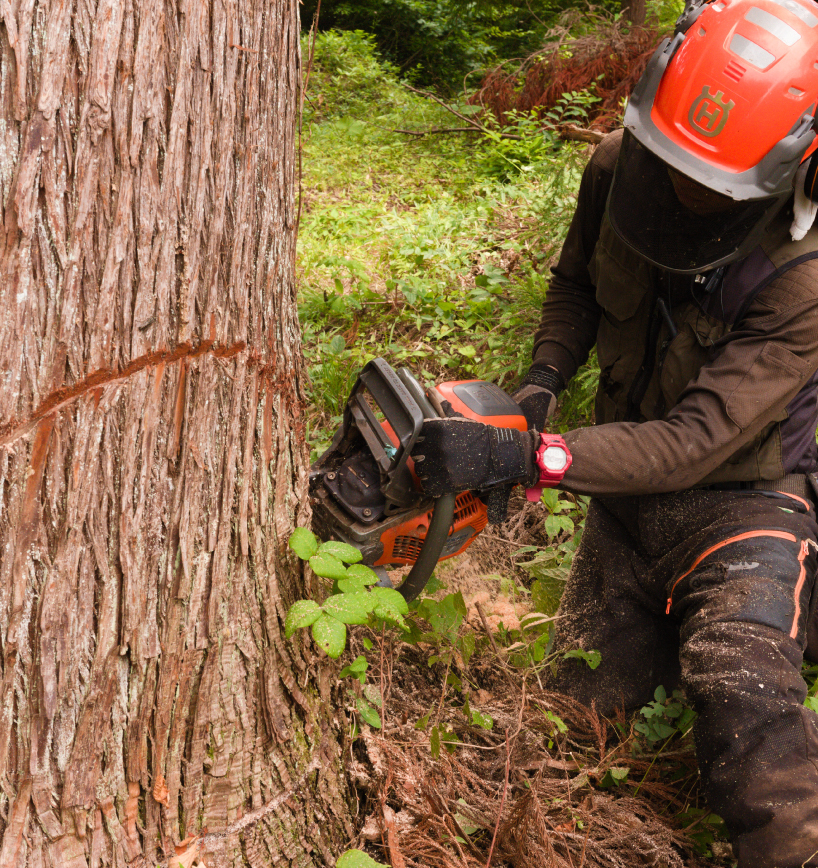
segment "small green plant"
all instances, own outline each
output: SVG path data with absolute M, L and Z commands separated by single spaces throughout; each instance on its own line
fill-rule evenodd
M 338 860 L 336 864 L 336 868 L 389 868 L 389 866 L 382 863 L 377 862 L 360 850 L 354 849 L 345 852 Z
M 320 543 L 313 533 L 305 528 L 297 528 L 290 537 L 289 546 L 300 558 L 307 560 L 316 575 L 332 581 L 332 593 L 321 606 L 312 600 L 299 600 L 291 606 L 285 618 L 285 633 L 288 639 L 299 629 L 310 627 L 315 641 L 331 658 L 338 658 L 346 647 L 347 625 L 367 623 L 379 628 L 381 623 L 401 627 L 405 626 L 404 616 L 408 614 L 408 604 L 395 589 L 376 586 L 379 579 L 372 570 L 358 563 L 362 557 L 359 550 L 347 544 L 334 541 Z
M 713 857 L 713 844 L 717 841 L 726 841 L 729 837 L 724 821 L 717 815 L 704 808 L 691 807 L 678 815 L 687 836 L 692 842 L 695 850 L 700 855 L 707 857 Z
M 650 746 L 654 746 L 661 741 L 665 741 L 675 734 L 688 735 L 697 715 L 693 709 L 686 705 L 681 691 L 675 690 L 669 698 L 664 687 L 659 685 L 654 692 L 654 700 L 640 710 L 642 720 L 634 724 L 634 729 L 644 737 Z
M 490 114 L 484 119 L 487 124 L 485 138 L 478 151 L 478 166 L 485 175 L 504 181 L 512 180 L 516 176 L 542 170 L 547 165 L 547 158 L 560 148 L 560 143 L 555 132 L 535 112 L 523 113 L 513 111 L 508 113 L 506 126 L 499 128 Z
M 285 636 L 290 639 L 298 629 L 310 629 L 314 640 L 331 658 L 338 658 L 346 648 L 348 625 L 367 625 L 377 633 L 394 627 L 401 631 L 403 640 L 410 644 L 429 643 L 436 651 L 428 656 L 428 665 L 446 665 L 445 688 L 450 687 L 462 694 L 463 702 L 461 712 L 467 725 L 491 729 L 494 723 L 490 716 L 472 708 L 469 701 L 470 689 L 453 670 L 455 666 L 466 668 L 477 644 L 474 633 L 460 630 L 467 613 L 461 593 L 449 594 L 437 600 L 427 596 L 409 605 L 396 589 L 377 586 L 378 578 L 372 570 L 360 563 L 361 552 L 346 543 L 331 541 L 321 543 L 311 531 L 305 528 L 296 528 L 289 540 L 289 547 L 303 560 L 308 561 L 315 574 L 331 583 L 330 594 L 322 604 L 309 600 L 299 600 L 292 604 L 285 617 Z M 379 691 L 367 682 L 369 663 L 364 655 L 358 655 L 353 661 L 342 668 L 338 676 L 359 683 L 359 689 L 347 692 L 362 722 L 379 729 L 382 723 L 379 711 L 382 701 Z M 435 758 L 442 747 L 452 751 L 459 741 L 456 733 L 442 724 L 435 723 L 430 730 L 430 745 Z M 445 587 L 433 576 L 426 588 L 427 594 L 433 594 Z M 417 728 L 426 731 L 432 712 L 417 721 Z M 366 652 L 373 649 L 372 640 L 364 636 L 363 643 Z
M 542 496 L 542 502 L 547 512 L 543 527 L 552 542 L 545 547 L 526 546 L 516 551 L 514 556 L 533 555 L 530 559 L 519 562 L 519 566 L 527 572 L 534 580 L 531 587 L 532 602 L 536 611 L 550 617 L 556 613 L 575 553 L 579 545 L 590 499 L 585 497 L 574 498 L 554 489 L 545 489 Z

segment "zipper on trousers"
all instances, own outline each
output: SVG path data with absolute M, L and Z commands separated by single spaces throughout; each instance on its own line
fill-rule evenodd
M 798 623 L 801 615 L 800 596 L 802 590 L 806 579 L 806 566 L 805 561 L 808 553 L 809 545 L 809 540 L 804 539 L 801 543 L 801 548 L 798 559 L 800 564 L 800 571 L 794 594 L 795 612 L 792 626 L 789 634 L 792 639 L 797 638 L 798 628 Z

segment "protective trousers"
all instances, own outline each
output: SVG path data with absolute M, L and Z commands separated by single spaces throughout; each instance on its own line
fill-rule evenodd
M 557 647 L 601 651 L 602 660 L 596 671 L 577 660 L 562 661 L 553 686 L 608 715 L 616 706 L 631 710 L 649 702 L 659 683 L 669 690 L 681 685 L 698 716 L 693 731 L 707 803 L 726 821 L 740 868 L 797 868 L 818 865 L 818 717 L 802 705 L 807 690 L 800 673 L 810 617 L 815 616 L 816 526 L 814 506 L 799 498 L 757 492 L 696 490 L 664 495 L 593 500 L 557 619 Z

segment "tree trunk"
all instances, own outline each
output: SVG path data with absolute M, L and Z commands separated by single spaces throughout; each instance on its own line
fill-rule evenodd
M 283 641 L 282 621 L 288 604 L 310 590 L 285 544 L 294 524 L 307 522 L 302 376 L 294 284 L 296 170 L 294 148 L 300 68 L 297 0 L 0 0 L 0 709 L 0 868 L 192 864 L 197 852 L 207 865 L 328 865 L 351 832 L 327 672 L 318 667 L 308 645 Z
M 621 0 L 621 11 L 629 21 L 636 25 L 644 24 L 646 17 L 646 0 Z

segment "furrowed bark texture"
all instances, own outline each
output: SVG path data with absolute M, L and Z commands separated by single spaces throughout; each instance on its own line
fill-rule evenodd
M 299 73 L 297 0 L 0 0 L 0 667 L 0 868 L 191 864 L 197 854 L 209 865 L 328 865 L 350 832 L 337 738 L 331 722 L 326 676 L 322 681 L 306 646 L 283 641 L 285 607 L 305 593 L 303 577 L 285 544 L 306 508 L 305 439 L 301 410 L 300 338 L 293 293 L 295 142 Z

